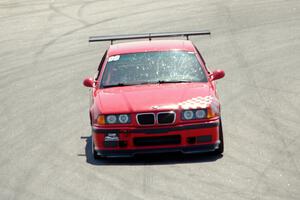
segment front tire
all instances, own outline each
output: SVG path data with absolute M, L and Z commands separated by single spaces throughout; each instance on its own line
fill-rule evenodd
M 224 141 L 223 137 L 222 122 L 220 118 L 219 133 L 219 137 L 220 143 L 218 149 L 217 148 L 214 152 L 215 155 L 221 155 L 224 151 Z
M 98 155 L 95 149 L 95 146 L 93 140 L 93 136 L 91 136 L 91 141 L 92 145 L 91 143 L 91 149 L 93 157 L 95 160 L 98 160 L 102 158 L 100 155 Z

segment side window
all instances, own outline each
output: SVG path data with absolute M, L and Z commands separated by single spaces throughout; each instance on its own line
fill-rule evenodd
M 104 54 L 98 67 L 98 70 L 97 75 L 95 79 L 98 80 L 102 67 L 104 62 L 107 55 L 107 50 Z

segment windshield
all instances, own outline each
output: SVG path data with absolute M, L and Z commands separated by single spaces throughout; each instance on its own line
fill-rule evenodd
M 101 83 L 101 87 L 107 87 L 131 85 L 144 84 L 188 82 L 207 82 L 207 78 L 194 53 L 179 51 L 167 51 L 165 52 L 151 52 L 135 53 L 118 55 L 110 57 L 105 68 L 105 69 Z

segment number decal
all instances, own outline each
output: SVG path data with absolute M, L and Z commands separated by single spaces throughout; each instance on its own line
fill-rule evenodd
M 115 61 L 119 60 L 120 59 L 120 55 L 115 55 L 117 56 L 113 56 L 108 59 L 108 62 Z

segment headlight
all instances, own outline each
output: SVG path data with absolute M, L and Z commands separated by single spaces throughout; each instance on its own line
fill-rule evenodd
M 97 119 L 97 123 L 100 125 L 111 124 L 129 124 L 131 122 L 130 115 L 126 114 L 122 114 L 118 115 L 111 114 L 109 115 L 99 115 Z
M 184 110 L 182 113 L 182 119 L 184 120 L 188 120 L 203 119 L 208 117 L 207 110 L 205 109 L 201 109 L 197 110 Z
M 120 116 L 119 114 L 118 121 L 123 124 L 128 123 L 129 123 L 129 116 L 125 114 L 121 114 Z
M 185 110 L 183 113 L 183 119 L 186 120 L 190 120 L 194 118 L 194 112 L 190 110 Z
M 109 124 L 113 124 L 117 122 L 117 118 L 116 115 L 108 115 L 106 118 L 106 122 Z
M 195 113 L 196 118 L 198 119 L 202 119 L 206 117 L 206 111 L 204 110 L 197 110 Z

